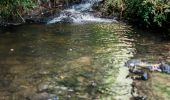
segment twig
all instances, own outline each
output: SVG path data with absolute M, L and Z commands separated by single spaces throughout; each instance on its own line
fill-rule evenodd
M 17 13 L 24 23 L 25 23 L 25 20 L 17 10 Z

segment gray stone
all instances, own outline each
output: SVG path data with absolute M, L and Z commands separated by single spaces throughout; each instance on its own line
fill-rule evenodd
M 36 94 L 32 96 L 31 100 L 48 100 L 50 98 L 48 93 L 44 92 L 42 93 Z
M 37 89 L 38 87 L 37 91 L 38 89 L 38 92 L 42 92 L 48 89 L 49 85 L 49 83 L 47 82 L 43 83 L 42 83 L 38 85 Z

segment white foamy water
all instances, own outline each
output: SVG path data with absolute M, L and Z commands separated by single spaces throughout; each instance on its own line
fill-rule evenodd
M 77 23 L 92 22 L 115 22 L 115 20 L 113 19 L 107 19 L 95 17 L 87 12 L 91 10 L 92 10 L 92 6 L 95 4 L 96 4 L 102 0 L 81 0 L 83 1 L 79 4 L 74 5 L 67 9 L 62 11 L 59 16 L 58 16 L 51 20 L 46 23 L 49 24 L 61 22 L 70 22 Z

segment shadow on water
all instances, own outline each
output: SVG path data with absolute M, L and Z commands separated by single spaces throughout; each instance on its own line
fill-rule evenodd
M 166 50 L 169 46 L 168 47 L 169 43 L 163 43 L 159 41 L 159 37 L 146 34 L 147 35 L 134 34 L 141 31 L 135 31 L 129 26 L 122 23 L 117 24 L 111 23 L 90 23 L 88 24 L 71 24 L 41 25 L 26 25 L 15 28 L 15 31 L 1 31 L 0 38 L 0 86 L 0 99 L 5 100 L 42 100 L 42 98 L 52 98 L 57 97 L 62 100 L 68 99 L 71 100 L 91 100 L 95 99 L 106 100 L 120 99 L 125 100 L 125 98 L 130 98 L 131 94 L 130 93 L 132 80 L 125 78 L 128 73 L 127 69 L 124 69 L 124 63 L 129 59 L 133 57 L 140 58 L 147 60 L 156 61 L 156 58 L 162 57 L 166 57 Z M 164 54 L 165 56 L 161 56 Z

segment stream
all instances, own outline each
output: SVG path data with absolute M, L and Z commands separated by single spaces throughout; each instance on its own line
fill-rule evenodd
M 95 23 L 90 23 L 88 24 L 69 24 L 43 25 L 28 25 L 17 27 L 12 30 L 6 31 L 0 34 L 0 59 L 1 71 L 0 78 L 1 76 L 0 93 L 1 97 L 17 100 L 25 100 L 25 98 L 29 98 L 32 100 L 37 100 L 34 98 L 38 98 L 36 94 L 46 93 L 50 94 L 48 97 L 56 96 L 64 100 L 69 98 L 70 100 L 85 99 L 103 98 L 103 100 L 115 98 L 125 98 L 130 97 L 131 86 L 130 85 L 132 81 L 131 79 L 124 79 L 128 73 L 127 69 L 123 67 L 125 62 L 131 57 L 133 56 L 134 49 L 133 44 L 133 39 L 128 38 L 129 36 L 125 33 L 130 31 L 130 28 L 123 25 L 117 24 Z
M 126 61 L 132 58 L 139 58 L 146 61 L 155 62 L 162 58 L 166 59 L 168 62 L 169 48 L 169 43 L 161 40 L 160 35 L 158 35 L 134 29 L 130 26 L 123 23 L 89 23 L 85 24 L 66 24 L 44 25 L 39 25 L 35 24 L 16 27 L 9 30 L 5 30 L 1 31 L 0 38 L 0 100 L 46 100 L 52 98 L 59 98 L 59 100 L 92 100 L 96 99 L 103 100 L 111 100 L 115 99 L 120 100 L 128 100 L 131 96 L 131 86 L 132 80 L 126 77 L 128 71 L 124 65 Z
M 124 23 L 115 21 L 114 19 L 108 19 L 98 18 L 87 12 L 92 10 L 92 6 L 101 0 L 82 0 L 82 4 L 74 5 L 67 9 L 62 11 L 59 15 L 54 18 L 49 20 L 46 25 L 42 24 L 34 24 L 24 25 L 8 28 L 10 29 L 0 29 L 0 100 L 128 100 L 133 96 L 131 95 L 132 89 L 132 79 L 126 77 L 129 73 L 128 69 L 124 65 L 129 59 L 141 59 L 150 63 L 156 63 L 161 59 L 167 62 L 170 62 L 170 43 L 164 40 L 162 33 L 154 33 L 143 30 L 142 31 Z M 164 84 L 156 81 L 155 84 L 150 84 L 156 79 L 160 79 L 163 77 L 170 81 L 168 76 L 157 73 L 159 74 L 153 74 L 150 80 L 144 89 L 142 93 L 147 96 L 151 100 L 157 100 L 159 92 L 162 88 L 159 84 Z M 166 98 L 170 98 L 169 95 L 170 91 L 163 87 L 166 91 L 162 92 Z M 161 97 L 159 100 L 168 100 Z M 170 84 L 166 85 L 170 88 Z

